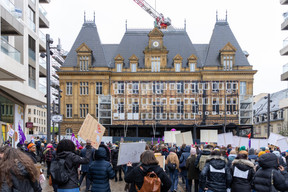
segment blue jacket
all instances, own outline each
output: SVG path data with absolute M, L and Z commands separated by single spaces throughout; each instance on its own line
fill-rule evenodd
M 80 156 L 82 157 L 86 157 L 86 153 L 87 151 L 91 152 L 91 154 L 89 158 L 89 164 L 83 164 L 81 167 L 81 171 L 84 172 L 88 172 L 89 168 L 89 166 L 92 162 L 93 160 L 93 156 L 95 149 L 90 145 L 86 145 L 86 147 L 85 148 L 81 150 Z
M 106 146 L 100 145 L 98 150 L 95 150 L 94 157 L 93 155 L 94 161 L 90 164 L 88 172 L 88 177 L 92 182 L 92 192 L 111 192 L 110 188 L 109 179 L 113 179 L 115 177 L 115 173 L 109 161 L 107 161 L 107 157 L 111 155 L 110 154 L 109 150 Z

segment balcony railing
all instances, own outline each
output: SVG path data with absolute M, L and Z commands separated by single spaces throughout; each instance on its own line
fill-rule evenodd
M 44 33 L 40 30 L 39 31 L 39 35 L 40 39 L 44 42 L 46 42 L 46 37 Z
M 46 60 L 41 57 L 39 57 L 39 65 L 40 65 L 44 68 L 46 69 Z
M 47 12 L 46 11 L 40 3 L 39 6 L 39 10 L 45 17 L 47 14 Z
M 22 16 L 22 10 L 15 7 L 15 5 L 9 0 L 0 0 L 0 4 L 15 17 L 17 18 L 21 18 Z
M 285 21 L 288 19 L 288 12 L 287 12 L 283 13 L 284 22 Z
M 288 36 L 287 38 L 283 40 L 283 48 L 287 46 L 288 44 Z
M 32 20 L 28 19 L 27 22 L 28 20 L 28 24 L 29 28 L 35 32 L 36 32 L 36 26 L 34 22 Z
M 41 84 L 39 84 L 39 92 L 40 90 L 43 94 L 47 94 L 46 93 L 47 89 L 46 91 L 46 86 Z
M 29 86 L 35 88 L 36 88 L 36 81 L 33 79 L 29 78 Z
M 35 51 L 29 48 L 29 57 L 35 61 L 36 60 Z
M 2 52 L 14 59 L 18 62 L 20 63 L 21 57 L 21 55 L 19 51 L 12 46 L 6 41 L 2 39 L 1 40 L 1 52 Z
M 283 73 L 286 73 L 288 70 L 288 63 L 284 65 L 283 66 Z

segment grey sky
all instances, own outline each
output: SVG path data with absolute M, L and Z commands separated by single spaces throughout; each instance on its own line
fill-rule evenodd
M 288 57 L 280 56 L 279 51 L 282 47 L 282 42 L 288 35 L 288 31 L 281 31 L 281 24 L 283 21 L 282 13 L 288 11 L 288 6 L 280 5 L 279 0 L 244 0 L 240 1 L 234 0 L 156 0 L 156 8 L 158 12 L 163 13 L 165 17 L 170 17 L 173 26 L 177 28 L 184 28 L 184 19 L 186 19 L 186 28 L 192 43 L 208 43 L 212 34 L 216 18 L 216 10 L 218 10 L 218 15 L 219 19 L 224 19 L 226 10 L 228 11 L 228 21 L 231 28 L 242 49 L 247 51 L 250 55 L 248 59 L 253 68 L 259 71 L 254 77 L 254 95 L 264 92 L 275 92 L 284 89 L 288 87 L 286 82 L 280 82 L 280 76 L 282 73 L 282 66 L 288 62 Z M 149 15 L 132 0 L 51 0 L 50 4 L 42 4 L 48 13 L 47 16 L 50 22 L 50 29 L 42 31 L 49 33 L 55 41 L 59 36 L 64 49 L 69 51 L 79 32 L 83 23 L 84 17 L 84 11 L 86 11 L 86 18 L 92 21 L 95 10 L 95 18 L 97 27 L 102 43 L 119 43 L 125 32 L 125 21 L 127 18 L 128 28 L 153 28 L 153 18 Z M 154 7 L 155 7 L 155 0 L 145 0 Z

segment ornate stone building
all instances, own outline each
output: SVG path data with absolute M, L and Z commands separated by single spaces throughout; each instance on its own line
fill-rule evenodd
M 253 117 L 252 111 L 253 77 L 256 72 L 249 63 L 247 59 L 248 53 L 242 51 L 228 24 L 227 20 L 217 20 L 209 44 L 193 44 L 190 39 L 185 29 L 177 29 L 161 30 L 157 28 L 149 30 L 127 29 L 120 44 L 102 44 L 100 40 L 95 21 L 85 21 L 80 32 L 73 45 L 61 69 L 58 73 L 60 80 L 60 87 L 64 91 L 62 95 L 61 107 L 64 117 L 62 124 L 62 134 L 77 133 L 87 113 L 92 115 L 107 128 L 106 135 L 119 136 L 162 136 L 164 131 L 173 128 L 181 130 L 189 130 L 196 125 L 211 125 L 246 124 L 251 125 Z

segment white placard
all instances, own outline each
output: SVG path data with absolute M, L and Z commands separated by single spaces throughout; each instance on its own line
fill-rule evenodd
M 177 146 L 182 146 L 184 142 L 183 136 L 181 132 L 180 134 L 177 134 L 175 135 L 176 143 Z
M 239 147 L 244 146 L 247 148 L 249 148 L 249 138 L 243 137 L 238 137 L 240 138 Z
M 191 131 L 186 132 L 177 134 L 175 134 L 176 144 L 177 146 L 181 146 L 182 144 L 191 145 L 193 144 L 192 134 Z
M 232 132 L 227 133 L 219 134 L 218 135 L 218 140 L 217 145 L 220 146 L 225 146 L 225 147 L 229 144 L 233 145 L 232 144 L 234 143 L 233 139 L 233 135 Z
M 278 134 L 272 133 L 271 132 L 268 140 L 268 143 L 273 145 L 278 146 L 277 140 L 279 140 L 285 138 L 284 136 Z
M 11 128 L 8 133 L 9 137 L 13 138 L 14 134 L 15 131 Z
M 126 164 L 130 161 L 132 163 L 139 163 L 140 161 L 140 155 L 145 151 L 146 143 L 144 142 L 141 142 L 137 143 L 120 143 L 119 153 L 118 157 L 118 161 L 117 165 L 122 165 Z
M 267 147 L 268 145 L 267 139 L 253 139 L 252 137 L 251 142 L 251 148 L 255 149 L 256 150 L 261 148 L 259 147 Z
M 277 141 L 279 149 L 280 147 L 281 152 L 283 152 L 287 150 L 288 150 L 288 142 L 286 137 L 283 138 L 278 140 Z
M 176 140 L 175 135 L 181 133 L 181 131 L 165 131 L 164 134 L 164 142 L 167 143 L 176 143 Z
M 213 143 L 217 143 L 218 141 L 218 130 L 200 130 L 200 141 L 202 142 Z
M 237 136 L 233 136 L 233 142 L 232 146 L 235 147 L 240 147 L 240 138 Z

